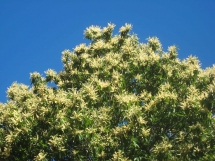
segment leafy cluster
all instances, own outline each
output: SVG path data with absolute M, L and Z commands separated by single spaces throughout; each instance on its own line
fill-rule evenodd
M 115 161 L 142 160 L 215 160 L 215 120 L 213 116 L 215 109 L 215 65 L 211 68 L 201 69 L 198 58 L 191 56 L 184 60 L 180 60 L 177 56 L 177 50 L 176 46 L 170 46 L 167 52 L 163 51 L 160 41 L 155 37 L 149 38 L 147 43 L 140 43 L 137 36 L 129 33 L 132 27 L 129 23 L 119 29 L 119 34 L 113 36 L 114 24 L 110 24 L 102 29 L 97 26 L 91 26 L 84 31 L 85 37 L 91 41 L 90 45 L 82 44 L 75 47 L 73 51 L 65 50 L 62 54 L 63 70 L 58 73 L 50 69 L 46 71 L 44 77 L 37 72 L 31 73 L 30 79 L 32 85 L 29 87 L 23 84 L 13 83 L 6 93 L 9 99 L 6 104 L 0 103 L 0 158 L 6 160 L 33 160 L 38 161 L 53 160 L 57 161 L 64 160 L 111 160 Z

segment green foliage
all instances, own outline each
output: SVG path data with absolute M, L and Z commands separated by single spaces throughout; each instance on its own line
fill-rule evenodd
M 73 51 L 65 50 L 62 54 L 63 70 L 58 73 L 50 69 L 45 72 L 45 77 L 36 72 L 31 74 L 31 87 L 21 84 L 13 83 L 7 92 L 9 100 L 6 104 L 0 103 L 0 158 L 4 160 L 57 160 L 107 160 L 120 161 L 133 160 L 137 161 L 148 160 L 215 160 L 215 120 L 213 116 L 215 109 L 215 66 L 204 70 L 200 68 L 198 58 L 191 56 L 184 60 L 177 59 L 177 50 L 176 46 L 170 46 L 167 52 L 163 51 L 159 39 L 155 37 L 149 38 L 146 44 L 139 42 L 137 36 L 130 33 L 132 26 L 128 24 L 120 28 L 119 34 L 112 35 L 115 25 L 110 24 L 102 29 L 97 26 L 91 26 L 85 30 L 85 37 L 91 41 L 90 45 L 82 44 L 75 47 Z M 54 82 L 55 86 L 51 87 L 50 82 Z

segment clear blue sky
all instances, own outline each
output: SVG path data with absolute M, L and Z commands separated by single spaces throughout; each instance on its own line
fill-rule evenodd
M 116 33 L 120 27 L 126 23 L 130 23 L 134 26 L 132 32 L 136 33 L 142 42 L 146 42 L 146 38 L 154 36 L 158 37 L 163 45 L 164 50 L 167 50 L 167 47 L 174 44 L 180 48 L 179 54 L 179 58 L 183 59 L 191 55 L 195 55 L 200 59 L 203 68 L 210 66 L 215 63 L 215 0 L 182 0 L 178 1 L 162 0 L 107 0 L 109 1 L 95 0 L 90 1 L 84 0 L 66 0 L 62 1 L 58 0 L 1 0 L 0 3 L 0 102 L 6 102 L 6 89 L 15 81 L 29 85 L 29 73 L 37 71 L 44 75 L 44 71 L 50 68 L 58 71 L 62 70 L 61 53 L 64 49 L 68 49 L 72 50 L 76 45 L 86 41 L 83 35 L 83 30 L 91 25 L 97 25 L 102 27 L 106 26 L 109 22 L 116 24 Z

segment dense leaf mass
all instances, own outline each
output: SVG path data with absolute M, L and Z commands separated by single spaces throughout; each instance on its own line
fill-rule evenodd
M 58 73 L 50 69 L 45 72 L 45 77 L 36 72 L 30 74 L 31 86 L 29 87 L 23 84 L 14 83 L 8 88 L 7 95 L 9 99 L 6 104 L 0 103 L 0 158 L 7 161 L 29 160 L 41 161 L 50 160 L 60 161 L 75 160 L 89 160 L 93 161 L 102 160 L 124 161 L 129 160 L 141 161 L 146 160 L 215 160 L 215 119 L 213 118 L 215 110 L 215 66 L 202 70 L 198 58 L 191 56 L 184 60 L 180 60 L 177 56 L 177 47 L 171 45 L 165 53 L 163 49 L 158 37 L 147 38 L 147 43 L 140 43 L 136 35 L 129 33 L 132 27 L 129 23 L 119 29 L 119 34 L 113 35 L 115 24 L 109 24 L 103 28 L 92 26 L 86 29 L 84 33 L 85 37 L 90 40 L 89 45 L 81 44 L 72 50 L 65 50 L 62 54 L 63 70 Z

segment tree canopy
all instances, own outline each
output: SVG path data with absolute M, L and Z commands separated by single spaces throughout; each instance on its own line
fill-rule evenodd
M 48 68 L 44 76 L 37 72 L 30 74 L 31 86 L 14 82 L 7 90 L 8 101 L 0 104 L 0 159 L 13 161 L 24 160 L 46 161 L 89 160 L 93 161 L 102 160 L 125 161 L 132 160 L 136 161 L 149 160 L 215 160 L 215 121 L 214 117 L 215 107 L 215 66 L 202 69 L 196 56 L 190 56 L 182 61 L 178 57 L 178 50 L 176 46 L 170 46 L 165 53 L 158 38 L 154 37 L 148 38 L 146 43 L 141 43 L 136 35 L 130 32 L 132 27 L 129 23 L 121 27 L 118 34 L 113 34 L 115 24 L 109 24 L 105 27 L 91 26 L 84 31 L 85 38 L 90 40 L 90 44 L 81 44 L 75 47 L 72 51 L 66 50 L 62 52 L 63 70 L 58 72 Z

